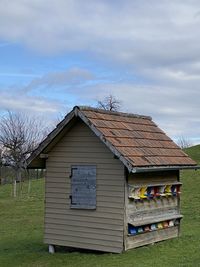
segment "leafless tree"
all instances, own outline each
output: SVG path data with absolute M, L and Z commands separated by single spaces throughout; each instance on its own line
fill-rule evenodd
M 116 98 L 115 96 L 111 95 L 107 96 L 102 100 L 99 100 L 97 103 L 98 108 L 105 109 L 103 110 L 115 111 L 119 111 L 121 107 L 121 101 Z
M 15 170 L 16 175 L 14 181 L 14 187 L 13 194 L 16 198 L 16 185 L 17 181 L 21 183 L 21 177 L 22 169 L 26 169 L 26 159 L 30 154 L 36 147 L 42 138 L 42 126 L 40 121 L 35 118 L 22 114 L 8 111 L 6 115 L 0 119 L 0 144 L 3 148 L 3 154 L 2 156 L 4 164 L 11 167 Z
M 2 156 L 3 154 L 3 150 L 1 146 L 0 147 L 0 185 L 2 182 L 2 170 L 3 160 Z
M 177 143 L 182 149 L 187 148 L 191 146 L 192 146 L 192 144 L 190 140 L 186 137 L 180 136 L 178 139 Z

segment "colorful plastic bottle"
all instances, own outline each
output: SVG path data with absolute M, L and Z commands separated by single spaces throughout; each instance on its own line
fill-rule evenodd
M 173 227 L 174 225 L 174 220 L 170 220 L 169 223 L 169 227 Z
M 132 226 L 130 226 L 129 229 L 129 234 L 134 235 L 138 234 L 137 233 L 137 228 Z
M 171 185 L 166 185 L 165 190 L 166 197 L 167 196 L 171 196 L 172 194 L 171 189 Z
M 152 231 L 157 230 L 156 224 L 151 224 L 150 228 L 151 230 Z
M 166 221 L 164 221 L 163 224 L 163 228 L 168 228 L 169 226 L 168 222 Z
M 176 185 L 177 194 L 180 195 L 181 193 L 180 189 L 180 185 Z
M 143 227 L 138 227 L 138 233 L 143 233 L 144 232 Z
M 176 185 L 172 185 L 171 188 L 171 192 L 172 196 L 176 196 L 177 194 L 177 189 Z
M 141 187 L 140 190 L 140 198 L 142 199 L 146 199 L 147 197 L 147 187 Z
M 149 226 L 150 225 L 146 225 L 144 228 L 145 233 L 146 232 L 149 232 L 151 230 Z
M 148 187 L 147 190 L 147 198 L 153 198 L 154 196 L 154 188 L 152 187 Z
M 163 229 L 163 224 L 162 223 L 158 223 L 157 226 L 158 229 Z
M 155 186 L 154 189 L 154 197 L 159 197 L 160 195 L 159 191 L 159 187 L 157 186 Z

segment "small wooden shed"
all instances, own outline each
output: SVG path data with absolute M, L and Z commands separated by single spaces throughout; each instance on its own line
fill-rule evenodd
M 88 107 L 80 107 L 76 106 L 48 136 L 31 155 L 28 161 L 28 168 L 46 168 L 45 205 L 45 228 L 44 242 L 48 244 L 51 252 L 55 245 L 96 250 L 119 253 L 125 250 L 168 239 L 178 237 L 180 230 L 180 220 L 182 216 L 180 212 L 180 205 L 181 183 L 179 179 L 179 169 L 197 168 L 196 163 L 191 159 L 152 121 L 151 117 L 115 112 L 106 111 Z

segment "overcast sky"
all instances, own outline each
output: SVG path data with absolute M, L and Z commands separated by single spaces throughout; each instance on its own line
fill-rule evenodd
M 181 136 L 187 137 L 195 144 L 200 142 L 200 1 L 190 0 L 185 1 L 127 0 L 120 1 L 106 0 L 18 0 L 12 1 L 0 0 L 0 112 L 9 109 L 21 111 L 43 117 L 48 121 L 54 120 L 60 114 L 66 113 L 75 105 L 95 105 L 97 99 L 102 99 L 107 95 L 112 94 L 122 101 L 122 110 L 152 116 L 155 122 L 168 134 L 175 139 Z

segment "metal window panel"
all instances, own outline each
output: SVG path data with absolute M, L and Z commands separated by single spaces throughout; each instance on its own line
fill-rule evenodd
M 71 169 L 71 208 L 84 209 L 96 209 L 96 166 L 92 165 L 73 165 Z

